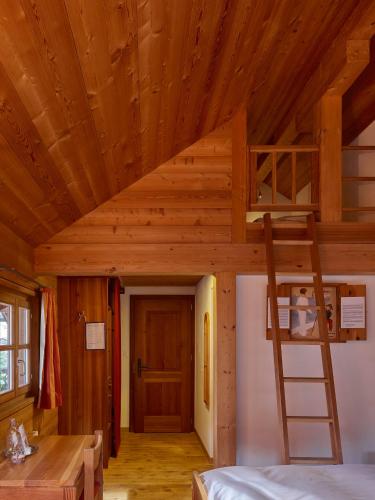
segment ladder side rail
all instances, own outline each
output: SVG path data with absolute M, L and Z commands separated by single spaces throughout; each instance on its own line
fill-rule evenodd
M 324 342 L 321 346 L 321 353 L 324 377 L 328 379 L 328 384 L 325 384 L 325 389 L 328 414 L 332 419 L 332 423 L 329 424 L 330 434 L 332 447 L 332 451 L 338 463 L 343 463 L 339 423 L 336 398 L 331 354 L 325 312 L 325 303 L 319 252 L 316 228 L 314 214 L 308 215 L 308 227 L 309 237 L 314 241 L 310 248 L 311 261 L 312 265 L 312 270 L 316 273 L 313 278 L 314 289 L 315 291 L 316 303 L 320 308 L 317 312 L 318 317 L 319 333 L 320 339 Z
M 273 249 L 273 236 L 271 215 L 267 212 L 264 216 L 264 228 L 266 248 L 266 256 L 268 280 L 269 286 L 271 325 L 273 348 L 277 397 L 277 402 L 281 436 L 283 445 L 283 461 L 286 465 L 290 463 L 289 441 L 288 434 L 288 427 L 286 411 L 286 407 L 285 390 L 283 376 L 283 364 L 278 312 L 277 291 Z

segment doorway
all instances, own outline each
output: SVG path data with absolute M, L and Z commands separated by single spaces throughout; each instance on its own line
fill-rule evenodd
M 130 301 L 130 430 L 136 432 L 193 432 L 194 382 L 194 296 L 176 295 L 132 295 Z

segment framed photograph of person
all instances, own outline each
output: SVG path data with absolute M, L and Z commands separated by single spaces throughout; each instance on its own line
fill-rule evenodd
M 291 286 L 290 293 L 291 305 L 301 306 L 305 306 L 307 309 L 295 310 L 291 310 L 290 331 L 291 337 L 297 339 L 315 339 L 319 338 L 319 332 L 318 315 L 317 311 L 312 307 L 316 305 L 315 293 L 312 285 L 296 284 Z M 324 288 L 325 316 L 328 334 L 329 339 L 333 341 L 339 340 L 338 308 L 339 300 L 339 289 L 337 285 L 326 284 Z M 308 309 L 309 305 L 313 309 Z

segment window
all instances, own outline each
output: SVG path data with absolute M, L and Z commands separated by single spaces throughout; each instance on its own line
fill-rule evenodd
M 0 403 L 28 391 L 31 380 L 31 365 L 30 326 L 31 321 L 30 304 L 28 299 L 14 294 L 0 291 Z

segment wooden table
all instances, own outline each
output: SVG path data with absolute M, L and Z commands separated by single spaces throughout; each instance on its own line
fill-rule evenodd
M 0 458 L 0 500 L 17 500 L 23 499 L 32 500 L 50 500 L 61 499 L 78 500 L 83 490 L 83 449 L 93 446 L 95 436 L 87 435 L 77 435 L 73 436 L 48 436 L 33 440 L 33 444 L 37 444 L 39 448 L 35 454 L 26 458 L 23 464 L 15 465 L 5 458 Z

